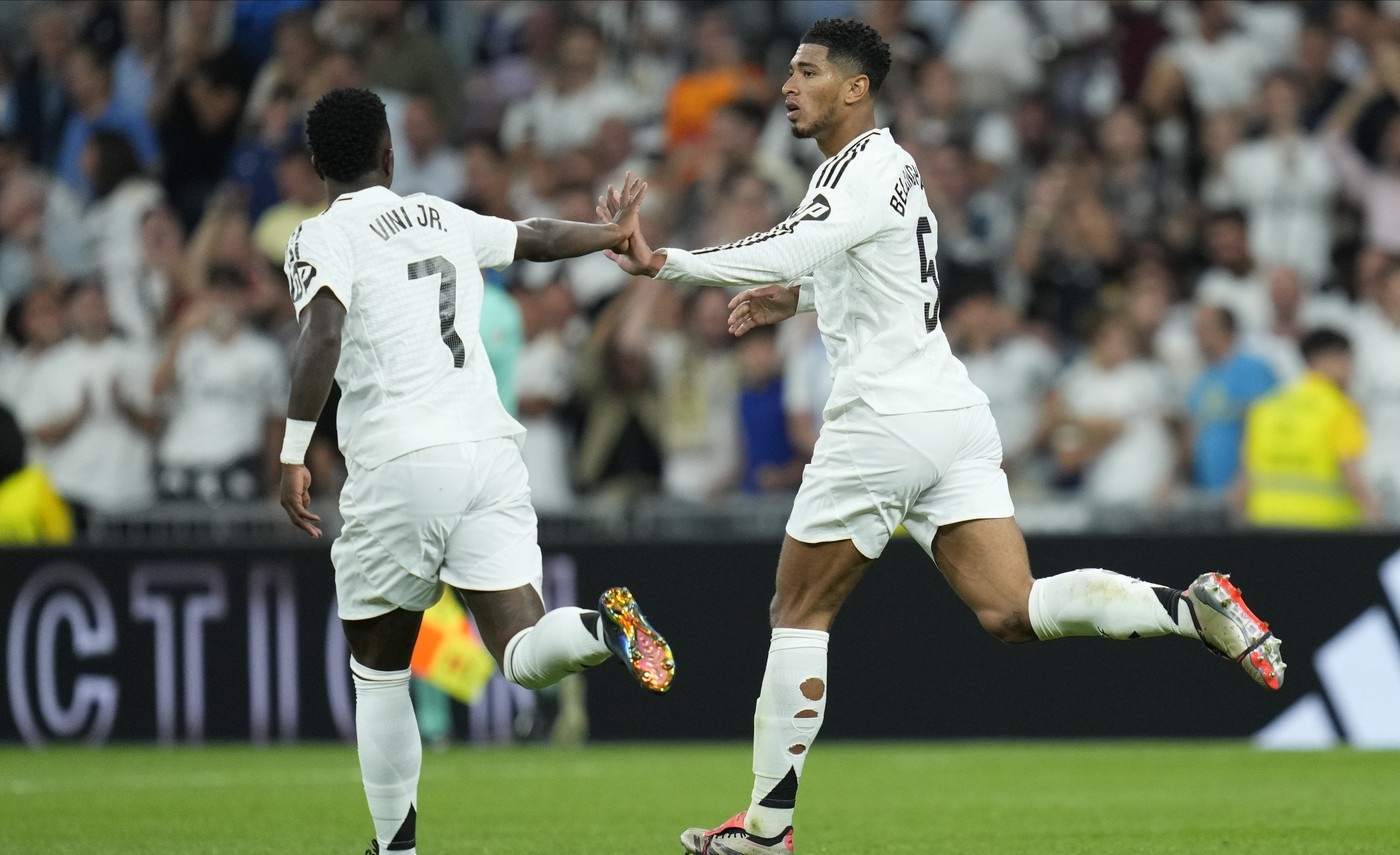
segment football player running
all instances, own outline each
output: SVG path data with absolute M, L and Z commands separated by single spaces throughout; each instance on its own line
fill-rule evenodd
M 376 833 L 368 852 L 415 853 L 416 797 L 422 751 L 409 690 L 410 660 L 424 610 L 436 603 L 446 584 L 461 592 L 485 643 L 509 681 L 536 690 L 616 655 L 645 689 L 666 692 L 675 673 L 671 650 L 641 614 L 626 587 L 604 591 L 597 611 L 569 607 L 545 611 L 540 594 L 542 570 L 535 515 L 518 445 L 524 430 L 502 407 L 479 333 L 484 267 L 503 267 L 518 259 L 543 261 L 577 256 L 607 248 L 625 250 L 647 187 L 628 174 L 610 222 L 601 225 L 542 219 L 513 222 L 477 214 L 433 195 L 398 196 L 390 190 L 395 162 L 383 102 L 369 90 L 337 89 L 321 98 L 307 114 L 307 140 L 331 205 L 324 213 L 303 222 L 289 240 L 285 268 L 302 331 L 295 352 L 282 465 L 281 503 L 295 526 L 319 539 L 319 518 L 309 508 L 310 475 L 303 456 L 334 379 L 343 391 L 336 423 L 349 474 L 339 501 L 344 527 L 332 547 L 339 615 L 349 645 L 356 698 L 356 735 L 364 788 Z
M 825 19 L 812 24 L 792 58 L 782 94 L 794 135 L 814 139 L 827 159 L 815 172 L 799 209 L 772 230 L 718 248 L 652 251 L 639 230 L 613 258 L 627 273 L 696 284 L 753 286 L 731 301 L 730 331 L 736 335 L 814 309 L 833 371 L 833 386 L 811 464 L 807 466 L 786 527 L 770 614 L 773 631 L 756 711 L 753 756 L 754 784 L 748 808 L 713 829 L 691 828 L 681 835 L 685 851 L 699 855 L 752 855 L 793 852 L 793 814 L 804 762 L 823 721 L 827 698 L 827 633 L 838 609 L 900 524 L 906 527 L 988 632 L 1010 644 L 1082 635 L 1123 639 L 1172 634 L 1200 640 L 1209 649 L 1239 663 L 1259 684 L 1277 690 L 1284 676 L 1279 641 L 1249 609 L 1225 575 L 1207 572 L 1180 591 L 1098 568 L 1034 579 L 1001 466 L 1002 446 L 986 400 L 950 350 L 939 316 L 939 285 L 934 257 L 938 229 L 914 161 L 875 120 L 874 98 L 890 67 L 889 47 L 873 28 L 853 20 Z M 610 189 L 598 207 L 605 221 L 625 212 L 626 195 Z

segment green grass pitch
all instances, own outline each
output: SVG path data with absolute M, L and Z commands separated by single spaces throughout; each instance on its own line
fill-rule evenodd
M 807 855 L 903 854 L 1170 855 L 1328 855 L 1332 853 L 1400 853 L 1400 753 L 1261 753 L 1235 743 L 1118 743 L 829 743 L 818 745 L 807 765 L 798 814 L 797 852 Z M 118 748 L 0 749 L 0 851 L 49 855 L 320 853 L 359 855 L 371 834 L 353 749 L 345 745 L 284 748 L 213 747 L 200 749 Z M 740 744 L 672 745 L 600 744 L 581 749 L 455 747 L 443 753 L 426 752 L 420 795 L 419 844 L 423 854 L 522 855 L 569 853 L 676 855 L 678 831 L 691 824 L 714 824 L 744 806 L 750 785 L 748 747 Z

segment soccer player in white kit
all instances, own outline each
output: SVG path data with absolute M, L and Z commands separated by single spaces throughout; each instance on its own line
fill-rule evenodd
M 814 138 L 828 159 L 816 170 L 800 207 L 777 227 L 729 245 L 692 251 L 650 250 L 640 231 L 633 233 L 627 252 L 608 254 L 630 273 L 695 284 L 754 285 L 731 302 L 730 330 L 735 336 L 814 308 L 832 367 L 834 387 L 824 409 L 824 423 L 787 524 L 770 613 L 773 632 L 756 714 L 753 761 L 755 783 L 749 808 L 714 829 L 691 828 L 681 836 L 686 852 L 716 855 L 793 852 L 792 817 L 804 761 L 822 722 L 826 702 L 828 629 L 840 605 L 901 522 L 925 550 L 988 632 L 1012 644 L 1070 636 L 1136 637 L 1173 634 L 1194 638 L 1239 663 L 1262 685 L 1277 689 L 1284 675 L 1278 640 L 1248 608 L 1225 576 L 1208 572 L 1181 592 L 1100 569 L 1084 569 L 1034 580 L 1003 472 L 1001 444 L 984 394 L 971 383 L 941 329 L 935 252 L 938 229 L 914 161 L 875 121 L 873 97 L 891 65 L 888 46 L 872 28 L 855 20 L 824 19 L 812 25 L 795 52 L 782 93 L 795 136 Z M 598 208 L 606 220 L 616 216 L 625 198 L 610 189 Z
M 398 196 L 390 190 L 394 161 L 384 104 L 369 90 L 337 89 L 321 98 L 307 114 L 307 141 L 332 205 L 323 213 L 302 223 L 287 243 L 286 274 L 302 329 L 295 354 L 282 465 L 281 503 L 294 524 L 315 538 L 322 535 L 309 505 L 310 476 L 302 458 L 334 378 L 343 390 L 336 422 L 349 473 L 340 500 L 344 528 L 332 548 L 339 613 L 351 652 L 358 748 L 364 787 L 376 835 L 367 852 L 416 853 L 416 791 L 421 763 L 421 744 L 409 692 L 410 659 L 424 610 L 450 585 L 461 592 L 486 645 L 509 680 L 536 690 L 616 655 L 644 688 L 660 694 L 669 689 L 675 668 L 670 649 L 642 615 L 625 587 L 604 592 L 597 611 L 566 607 L 545 612 L 539 592 L 542 572 L 534 513 L 519 445 L 524 429 L 503 409 L 478 330 L 483 289 L 480 267 L 502 267 L 517 259 L 548 260 L 625 246 L 647 186 L 628 175 L 613 221 L 601 225 L 542 219 L 513 222 L 479 215 L 433 195 Z

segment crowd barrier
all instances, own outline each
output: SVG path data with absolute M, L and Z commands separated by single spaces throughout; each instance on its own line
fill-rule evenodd
M 1344 742 L 1365 747 L 1400 747 L 1400 536 L 1252 534 L 1192 536 L 1037 536 L 1028 543 L 1037 574 L 1097 565 L 1181 587 L 1205 570 L 1227 570 L 1283 639 L 1289 670 L 1283 691 L 1267 692 L 1196 644 L 1173 638 L 1115 641 L 1077 638 L 1010 648 L 985 635 L 916 545 L 897 539 L 867 575 L 837 619 L 831 643 L 829 713 L 822 738 L 1244 738 L 1279 747 L 1312 747 Z M 5 703 L 0 706 L 0 742 L 60 743 L 335 740 L 353 735 L 353 703 L 346 649 L 335 614 L 331 566 L 325 549 L 282 547 L 265 549 L 0 551 L 0 615 L 4 616 Z M 767 609 L 779 543 L 762 542 L 677 542 L 623 545 L 554 543 L 546 546 L 546 598 L 583 604 L 608 585 L 628 584 L 676 647 L 676 687 L 664 698 L 644 694 L 612 667 L 587 674 L 587 708 L 592 739 L 747 739 L 766 653 Z M 525 693 L 516 689 L 491 702 L 507 720 Z M 500 726 L 474 716 L 476 728 Z

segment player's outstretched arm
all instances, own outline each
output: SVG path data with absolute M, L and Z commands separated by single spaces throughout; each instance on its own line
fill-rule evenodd
M 321 288 L 301 312 L 301 331 L 295 351 L 288 408 L 288 426 L 281 457 L 282 467 L 280 502 L 293 524 L 317 539 L 323 534 L 315 524 L 321 519 L 309 510 L 311 477 L 303 459 L 312 430 L 329 395 L 341 349 L 342 332 L 346 313 L 345 305 L 327 288 Z
M 627 172 L 617 209 L 602 224 L 591 224 L 544 218 L 534 218 L 516 223 L 518 234 L 515 258 L 536 261 L 548 261 L 575 257 L 606 249 L 621 251 L 628 249 L 629 236 L 638 230 L 640 206 L 647 190 L 647 182 Z
M 796 314 L 798 306 L 800 286 L 788 287 L 777 283 L 745 290 L 730 301 L 729 332 L 737 338 L 757 327 L 774 324 Z

